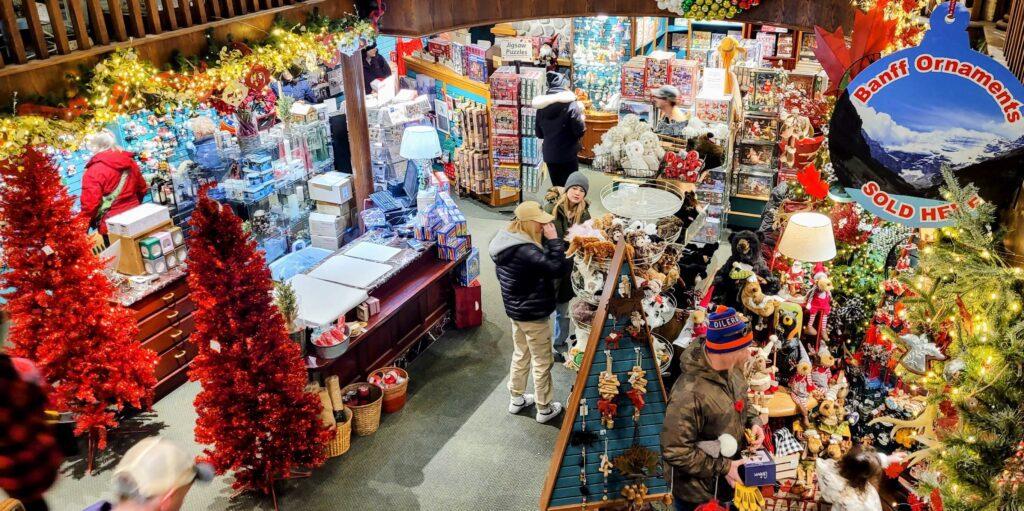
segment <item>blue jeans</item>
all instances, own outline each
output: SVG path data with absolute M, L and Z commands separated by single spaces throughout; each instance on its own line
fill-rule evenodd
M 552 339 L 553 347 L 564 347 L 570 334 L 569 302 L 565 302 L 556 305 L 554 313 L 554 329 Z

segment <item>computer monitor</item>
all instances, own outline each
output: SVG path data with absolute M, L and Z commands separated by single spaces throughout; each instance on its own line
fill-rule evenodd
M 409 160 L 407 163 L 404 179 L 404 188 L 405 195 L 413 201 L 415 201 L 419 187 L 419 172 L 418 165 L 413 160 Z

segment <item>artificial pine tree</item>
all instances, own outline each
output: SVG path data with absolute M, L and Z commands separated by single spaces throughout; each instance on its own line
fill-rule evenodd
M 967 206 L 978 192 L 974 186 L 961 187 L 946 170 L 946 199 L 961 205 L 954 214 L 955 224 L 938 231 L 938 239 L 921 250 L 918 272 L 906 280 L 918 297 L 904 299 L 913 329 L 946 350 L 947 361 L 932 363 L 925 376 L 904 375 L 909 384 L 926 388 L 937 416 L 937 438 L 920 438 L 928 448 L 928 468 L 922 477 L 921 494 L 928 496 L 938 487 L 946 511 L 987 511 L 1024 509 L 1024 487 L 1003 483 L 1021 470 L 1016 454 L 1024 433 L 1024 319 L 1020 314 L 1024 296 L 1024 269 L 1008 265 L 1000 255 L 1000 239 L 989 230 L 994 218 L 994 206 L 982 202 L 973 209 Z
M 323 427 L 319 418 L 321 403 L 317 396 L 305 391 L 307 375 L 298 344 L 289 341 L 284 319 L 273 303 L 271 275 L 262 253 L 257 251 L 255 242 L 243 232 L 240 219 L 228 208 L 209 198 L 204 189 L 192 217 L 193 228 L 189 242 L 189 283 L 196 306 L 194 339 L 198 346 L 198 354 L 191 365 L 190 378 L 201 383 L 202 389 L 195 401 L 198 417 L 195 432 L 197 442 L 210 446 L 203 452 L 218 473 L 234 471 L 234 488 L 272 494 L 274 481 L 291 476 L 296 469 L 319 466 L 325 461 L 323 446 L 333 433 Z
M 30 359 L 38 365 L 52 389 L 50 405 L 57 410 L 73 412 L 76 418 L 75 435 L 90 434 L 90 447 L 105 448 L 107 430 L 118 425 L 116 412 L 128 405 L 139 409 L 150 398 L 155 384 L 154 370 L 156 355 L 136 342 L 137 328 L 132 314 L 115 301 L 115 289 L 103 272 L 103 265 L 93 253 L 93 243 L 87 236 L 88 220 L 73 212 L 74 201 L 63 184 L 56 168 L 46 155 L 28 146 L 22 154 L 0 162 L 0 244 L 4 249 L 8 271 L 0 275 L 0 288 L 15 288 L 7 297 L 12 320 L 10 355 Z

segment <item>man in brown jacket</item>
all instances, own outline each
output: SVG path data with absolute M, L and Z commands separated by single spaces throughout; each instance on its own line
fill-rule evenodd
M 761 421 L 747 399 L 748 385 L 741 371 L 742 365 L 749 357 L 752 334 L 745 320 L 731 308 L 720 307 L 709 319 L 706 343 L 691 345 L 681 356 L 682 373 L 672 389 L 661 436 L 664 459 L 673 468 L 673 493 L 677 511 L 691 511 L 697 506 L 715 498 L 723 503 L 731 500 L 735 483 L 740 481 L 738 470 L 744 461 L 712 456 L 697 446 L 698 442 L 715 441 L 725 433 L 743 442 L 745 428 L 751 428 L 755 437 L 754 443 L 759 446 L 764 437 Z

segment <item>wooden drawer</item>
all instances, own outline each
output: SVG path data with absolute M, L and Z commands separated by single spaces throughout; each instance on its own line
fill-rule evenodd
M 184 277 L 166 288 L 147 297 L 134 304 L 130 307 L 134 314 L 136 321 L 140 322 L 149 316 L 183 298 L 188 296 L 189 292 L 187 282 L 187 278 Z
M 189 340 L 185 340 L 167 351 L 160 356 L 155 369 L 155 376 L 158 381 L 163 379 L 168 376 L 181 367 L 185 366 L 194 358 L 197 353 L 197 349 L 193 343 Z
M 179 312 L 179 317 L 183 317 L 191 315 L 195 311 L 196 307 L 194 303 L 190 297 L 186 296 L 186 297 L 180 300 L 174 304 L 173 308 Z
M 172 306 L 160 309 L 155 313 L 138 323 L 138 333 L 135 340 L 142 342 L 147 340 L 168 327 L 180 321 L 183 316 L 179 310 Z
M 149 349 L 159 354 L 161 354 L 190 336 L 194 327 L 194 318 L 190 315 L 176 324 L 169 326 L 165 329 L 152 337 L 143 342 L 142 347 Z

